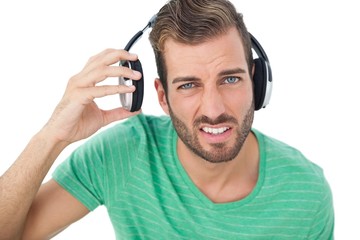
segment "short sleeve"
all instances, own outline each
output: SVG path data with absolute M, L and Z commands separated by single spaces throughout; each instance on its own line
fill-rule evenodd
M 325 178 L 324 181 L 324 192 L 323 197 L 320 202 L 319 207 L 314 220 L 313 223 L 312 227 L 309 234 L 309 238 L 307 239 L 312 239 L 316 240 L 319 239 L 330 240 L 334 239 L 334 213 L 332 195 L 330 187 L 327 182 Z
M 100 205 L 104 204 L 104 170 L 103 163 L 99 148 L 95 142 L 92 140 L 87 142 L 74 151 L 62 164 L 57 167 L 52 176 L 55 181 L 67 191 L 75 197 L 91 211 Z

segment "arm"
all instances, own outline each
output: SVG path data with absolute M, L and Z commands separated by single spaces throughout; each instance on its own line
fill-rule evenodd
M 59 185 L 53 180 L 50 181 L 42 185 L 29 211 L 23 235 L 22 239 L 49 239 L 64 229 L 69 225 L 85 216 L 89 211 L 85 206 Z
M 123 86 L 99 86 L 95 85 L 110 77 L 124 76 L 135 80 L 141 77 L 139 73 L 126 68 L 111 65 L 121 60 L 137 60 L 136 56 L 122 50 L 109 49 L 91 58 L 80 73 L 70 79 L 64 95 L 47 124 L 34 136 L 19 157 L 0 179 L 0 236 L 5 239 L 21 239 L 26 225 L 26 234 L 42 238 L 57 232 L 86 214 L 87 210 L 52 180 L 39 189 L 44 178 L 57 157 L 65 147 L 74 142 L 90 136 L 102 127 L 110 123 L 136 114 L 121 108 L 105 111 L 98 108 L 93 99 L 119 93 L 134 92 L 135 88 Z M 59 218 L 52 219 L 59 211 L 66 216 Z M 64 211 L 68 205 L 71 206 L 70 211 Z M 36 235 L 38 230 L 46 235 Z M 40 224 L 41 228 L 35 227 Z

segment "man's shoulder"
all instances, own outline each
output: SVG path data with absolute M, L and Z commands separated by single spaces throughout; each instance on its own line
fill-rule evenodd
M 333 223 L 333 217 L 332 196 L 331 189 L 326 179 L 322 168 L 310 160 L 300 151 L 296 148 L 276 139 L 267 136 L 257 131 L 255 131 L 259 141 L 262 163 L 261 168 L 263 184 L 261 190 L 261 195 L 258 199 L 259 203 L 265 199 L 266 203 L 271 204 L 273 209 L 281 209 L 282 213 L 288 216 L 293 216 L 298 219 L 305 219 L 296 226 L 313 227 L 311 224 L 316 221 L 319 226 L 322 224 L 331 226 Z M 309 218 L 309 222 L 304 220 Z
M 255 130 L 255 133 L 259 140 L 261 152 L 266 159 L 266 168 L 271 171 L 280 174 L 296 176 L 300 176 L 309 180 L 316 181 L 323 181 L 324 179 L 323 169 L 318 165 L 309 159 L 297 148 L 277 139 L 268 136 L 260 132 Z

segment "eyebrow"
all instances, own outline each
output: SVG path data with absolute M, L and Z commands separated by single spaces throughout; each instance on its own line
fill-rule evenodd
M 229 75 L 234 74 L 241 74 L 246 73 L 246 70 L 243 69 L 239 67 L 238 68 L 230 69 L 221 71 L 218 75 L 219 76 Z
M 231 69 L 227 69 L 222 71 L 217 74 L 218 77 L 235 74 L 242 74 L 247 72 L 243 69 L 239 67 L 237 68 Z M 173 79 L 172 83 L 174 84 L 180 82 L 193 82 L 200 81 L 201 79 L 197 77 L 193 76 L 186 76 L 182 77 L 178 77 L 174 79 Z

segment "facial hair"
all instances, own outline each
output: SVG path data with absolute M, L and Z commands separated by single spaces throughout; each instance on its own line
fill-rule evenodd
M 186 146 L 194 153 L 206 161 L 213 163 L 218 163 L 227 162 L 233 160 L 239 153 L 247 137 L 250 132 L 254 117 L 254 104 L 252 104 L 244 118 L 241 124 L 238 123 L 237 119 L 227 114 L 221 114 L 220 116 L 213 120 L 205 116 L 201 116 L 195 119 L 193 124 L 192 129 L 188 128 L 184 122 L 178 118 L 169 105 L 169 112 L 172 122 L 177 133 L 179 137 Z M 214 143 L 210 144 L 212 150 L 207 150 L 201 145 L 198 137 L 200 124 L 208 124 L 212 125 L 221 124 L 224 123 L 230 123 L 235 126 L 232 130 L 235 130 L 236 138 L 235 143 L 231 146 L 227 146 L 226 142 L 222 143 Z

